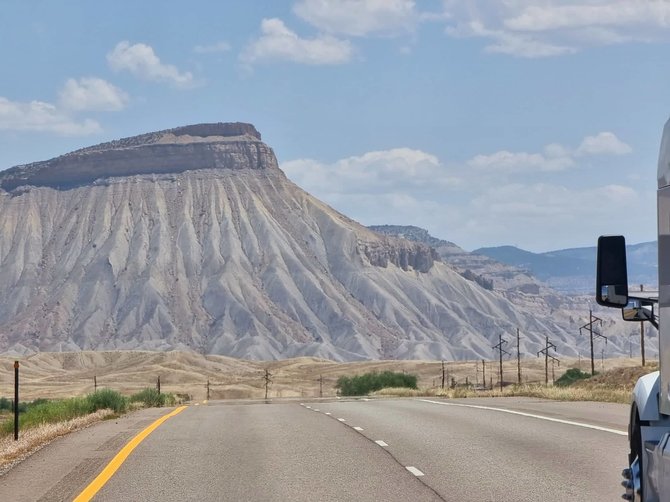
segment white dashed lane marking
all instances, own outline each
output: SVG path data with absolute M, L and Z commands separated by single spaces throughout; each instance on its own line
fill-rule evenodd
M 415 467 L 413 466 L 406 466 L 406 469 L 413 474 L 418 477 L 420 476 L 424 476 L 424 473 Z
M 416 477 L 420 477 L 426 475 L 422 471 L 417 468 L 413 466 L 405 466 L 406 469 Z M 381 447 L 388 447 L 388 445 L 385 441 L 381 440 L 376 440 L 375 443 Z M 361 427 L 357 426 L 352 426 L 353 429 L 360 432 L 365 430 Z M 346 422 L 345 418 L 337 418 L 338 421 L 342 422 Z M 331 412 L 324 412 L 325 415 L 331 415 Z M 317 408 L 312 411 L 319 411 Z M 306 408 L 310 408 L 309 406 Z M 437 402 L 434 403 L 438 404 Z

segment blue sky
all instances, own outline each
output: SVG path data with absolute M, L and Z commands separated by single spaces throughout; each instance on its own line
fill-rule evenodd
M 625 233 L 630 243 L 655 239 L 655 174 L 661 129 L 670 112 L 670 2 L 658 0 L 504 1 L 329 0 L 180 2 L 170 1 L 0 1 L 0 168 L 51 158 L 77 148 L 145 132 L 201 122 L 240 121 L 253 123 L 276 153 L 283 171 L 299 186 L 363 224 L 412 224 L 469 249 L 510 243 L 534 251 L 593 245 L 600 234 Z

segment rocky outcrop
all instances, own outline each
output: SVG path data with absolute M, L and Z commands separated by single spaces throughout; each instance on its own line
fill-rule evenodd
M 89 184 L 100 179 L 146 174 L 178 173 L 190 170 L 207 169 L 260 169 L 277 168 L 276 159 L 271 149 L 260 141 L 260 135 L 252 125 L 240 123 L 219 123 L 187 126 L 123 139 L 79 150 L 50 160 L 16 167 L 0 173 L 0 189 L 11 191 L 21 186 L 46 186 L 63 189 Z
M 372 265 L 386 268 L 390 263 L 406 271 L 411 269 L 421 272 L 428 272 L 432 267 L 435 261 L 439 259 L 437 252 L 428 245 L 402 240 L 386 240 L 379 242 L 365 242 L 361 243 L 363 252 Z

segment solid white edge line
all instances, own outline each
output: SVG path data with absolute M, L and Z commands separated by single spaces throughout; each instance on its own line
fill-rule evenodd
M 424 399 L 420 399 L 420 401 L 439 405 L 450 406 L 463 407 L 487 410 L 500 412 L 523 416 L 533 418 L 559 423 L 587 428 L 619 435 L 624 436 L 628 435 L 627 431 L 622 431 L 590 424 L 550 417 L 523 412 L 501 408 L 491 407 L 479 405 L 472 405 L 457 403 L 452 403 L 442 402 Z
M 406 466 L 405 468 L 410 472 L 416 476 L 424 476 L 425 474 L 414 466 Z
M 386 443 L 382 440 L 376 440 L 375 443 L 382 447 L 386 447 L 389 445 Z
M 356 426 L 352 428 L 355 429 L 353 430 L 359 431 L 359 432 L 364 430 L 363 428 Z

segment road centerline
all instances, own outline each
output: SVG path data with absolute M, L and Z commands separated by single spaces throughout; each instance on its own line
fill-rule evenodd
M 188 406 L 182 406 L 159 418 L 131 439 L 114 457 L 100 473 L 74 500 L 74 502 L 89 502 L 109 480 L 121 466 L 135 448 L 165 421 L 183 411 Z

